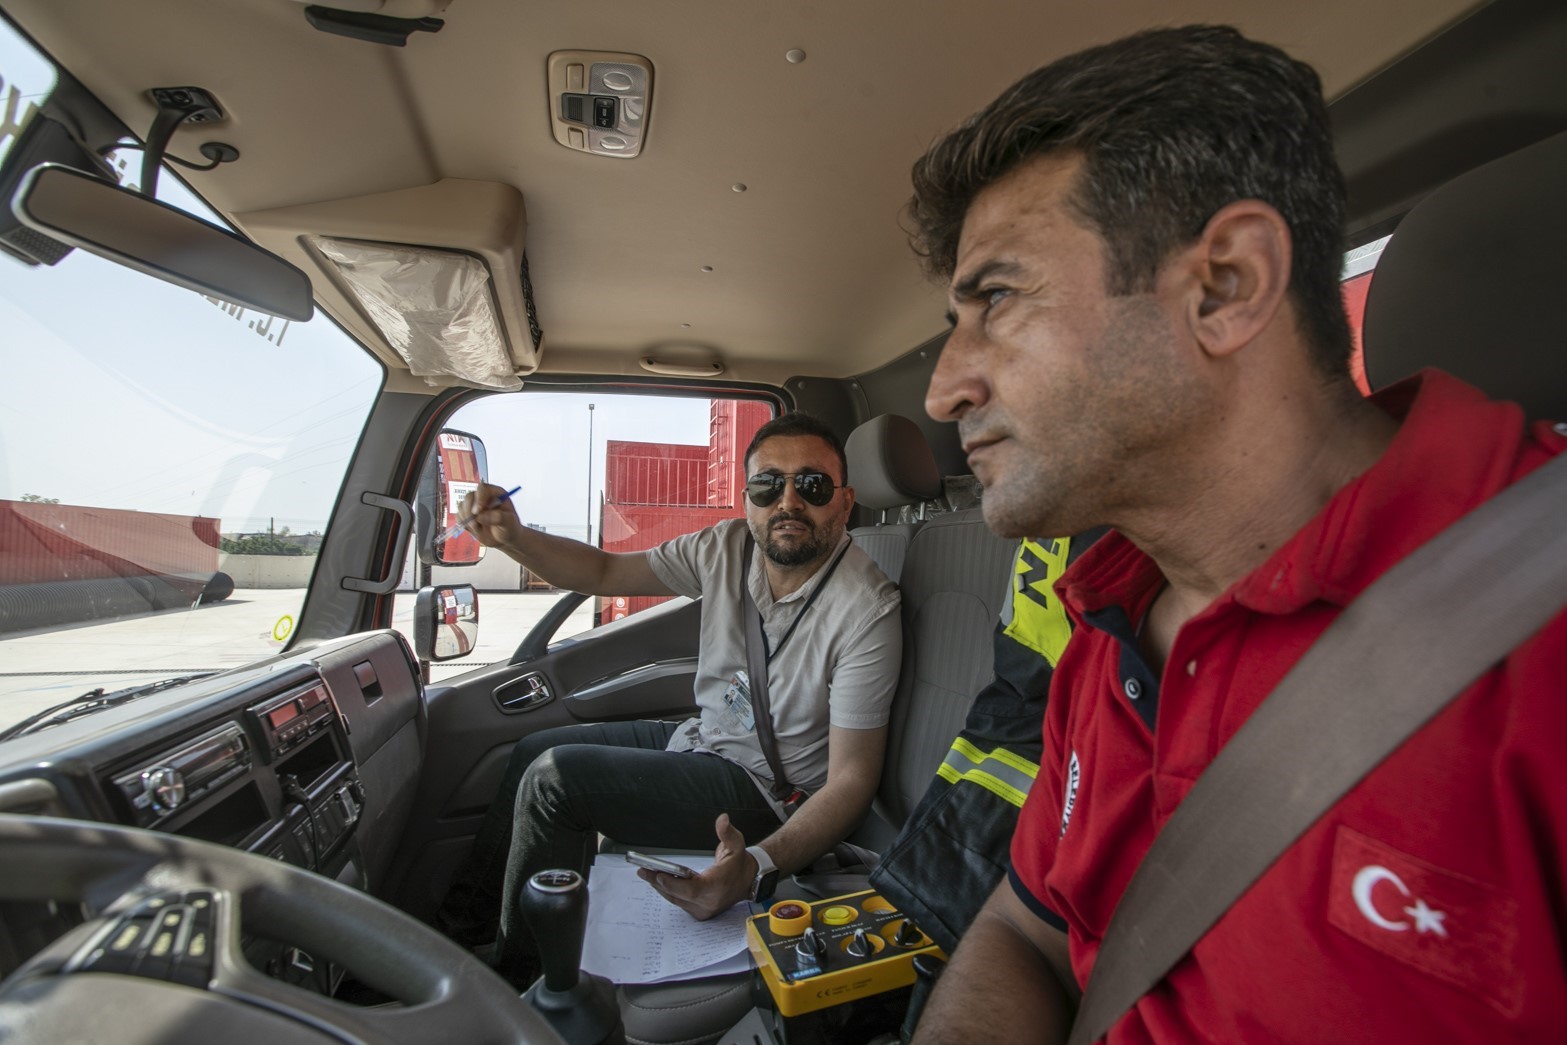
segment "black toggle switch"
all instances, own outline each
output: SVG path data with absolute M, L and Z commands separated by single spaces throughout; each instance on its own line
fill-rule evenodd
M 800 940 L 796 945 L 796 951 L 799 958 L 808 963 L 820 963 L 825 959 L 827 950 L 827 942 L 815 928 L 807 928 Z
M 593 104 L 594 110 L 593 119 L 594 125 L 599 128 L 610 129 L 616 127 L 616 99 L 612 97 L 593 97 Z

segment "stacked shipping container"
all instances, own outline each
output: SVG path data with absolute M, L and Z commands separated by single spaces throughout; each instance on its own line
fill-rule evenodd
M 674 537 L 743 515 L 744 451 L 758 428 L 772 418 L 770 405 L 757 401 L 716 400 L 711 403 L 708 445 L 609 441 L 606 445 L 605 491 L 600 520 L 601 547 L 612 552 L 643 551 Z M 665 601 L 666 597 L 614 596 L 600 599 L 599 620 L 608 623 Z

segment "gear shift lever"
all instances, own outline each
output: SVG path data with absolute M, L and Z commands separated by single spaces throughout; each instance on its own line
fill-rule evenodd
M 532 875 L 523 891 L 520 908 L 538 946 L 544 973 L 523 995 L 570 1045 L 598 1045 L 625 1041 L 614 986 L 605 978 L 579 972 L 589 895 L 582 876 L 573 870 L 547 870 Z
M 545 986 L 554 993 L 567 993 L 577 986 L 587 911 L 587 893 L 583 879 L 577 872 L 569 870 L 547 870 L 532 875 L 526 886 L 522 912 L 539 947 Z

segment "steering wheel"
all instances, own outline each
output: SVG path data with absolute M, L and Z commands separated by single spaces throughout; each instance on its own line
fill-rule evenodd
M 0 900 L 55 900 L 84 906 L 91 918 L 46 947 L 0 984 L 0 1041 L 115 1041 L 124 1045 L 158 1042 L 267 1041 L 291 1045 L 319 1045 L 323 1042 L 407 1042 L 430 1041 L 560 1043 L 543 1019 L 494 971 L 434 930 L 362 892 L 285 863 L 207 842 L 100 823 L 0 814 Z M 300 948 L 317 959 L 337 963 L 397 1004 L 372 1008 L 351 1005 L 265 976 L 242 955 L 242 932 Z

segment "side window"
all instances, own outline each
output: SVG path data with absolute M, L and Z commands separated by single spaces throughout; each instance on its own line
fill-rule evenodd
M 461 407 L 443 425 L 478 436 L 487 451 L 489 481 L 505 488 L 521 486 L 513 501 L 521 520 L 531 527 L 616 552 L 642 551 L 672 538 L 744 514 L 744 452 L 756 430 L 774 416 L 771 403 L 753 400 L 591 393 L 524 392 L 489 396 Z M 488 549 L 478 564 L 467 567 L 435 567 L 429 571 L 431 583 L 472 584 L 480 593 L 479 643 L 467 657 L 431 665 L 432 679 L 447 677 L 507 659 L 530 629 L 565 594 L 503 554 Z M 625 618 L 664 602 L 668 598 L 609 594 L 588 599 L 554 634 L 561 639 Z M 410 636 L 413 595 L 421 583 L 421 569 L 411 554 L 394 607 L 394 626 Z
M 1370 387 L 1366 376 L 1362 333 L 1366 300 L 1376 265 L 1391 236 L 1386 236 L 1354 249 L 1345 255 L 1341 286 L 1353 341 L 1353 354 L 1351 360 L 1351 372 L 1357 386 L 1363 394 L 1370 394 Z

